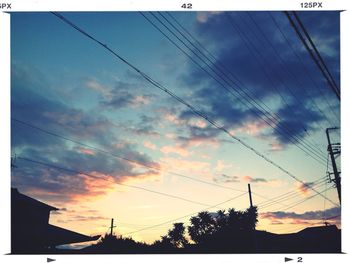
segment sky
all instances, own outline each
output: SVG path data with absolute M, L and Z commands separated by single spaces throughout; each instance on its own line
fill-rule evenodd
M 200 12 L 142 13 L 136 12 L 60 13 L 66 18 L 90 34 L 217 125 L 219 129 L 165 92 L 155 87 L 138 73 L 106 50 L 50 13 L 11 13 L 11 153 L 14 158 L 10 184 L 21 192 L 61 209 L 50 216 L 50 223 L 89 235 L 106 233 L 112 217 L 117 225 L 114 233 L 150 243 L 166 234 L 172 222 L 188 222 L 189 215 L 205 210 L 213 211 L 232 208 L 245 211 L 249 206 L 247 183 L 251 184 L 254 205 L 258 205 L 259 217 L 258 229 L 284 234 L 322 223 L 322 219 L 339 215 L 340 211 L 336 189 L 329 183 L 325 183 L 327 167 L 327 147 L 325 128 L 339 126 L 339 102 L 282 12 Z M 340 77 L 339 12 L 333 11 L 317 12 L 298 12 L 301 19 L 322 56 L 338 86 Z M 333 141 L 339 142 L 340 134 L 336 130 L 330 134 Z M 325 196 L 317 195 L 307 187 L 312 187 Z M 340 226 L 339 218 L 328 220 Z

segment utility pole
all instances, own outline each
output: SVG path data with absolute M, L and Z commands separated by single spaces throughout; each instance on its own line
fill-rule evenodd
M 337 158 L 335 157 L 340 155 L 340 144 L 338 143 L 334 143 L 332 144 L 330 139 L 329 132 L 330 130 L 334 130 L 339 129 L 338 127 L 334 127 L 332 128 L 328 128 L 327 127 L 326 132 L 328 143 L 328 152 L 329 152 L 332 164 L 333 172 L 334 176 L 334 180 L 333 181 L 335 182 L 338 194 L 339 200 L 340 204 L 341 202 L 341 181 L 340 174 L 337 168 L 336 162 L 335 159 Z
M 113 225 L 114 224 L 114 220 L 112 217 L 111 222 L 111 223 L 110 230 L 111 228 L 110 234 L 112 237 L 113 233 L 113 228 L 117 226 Z
M 258 247 L 256 235 L 255 223 L 254 222 L 253 234 L 254 251 L 257 252 L 258 248 L 257 250 Z M 250 213 L 254 213 L 253 212 L 253 209 L 252 211 L 253 206 L 252 197 L 250 184 L 248 184 L 249 202 L 250 200 L 250 210 L 251 208 Z M 250 215 L 253 216 L 252 214 Z
M 311 38 L 302 22 L 299 17 L 295 11 L 292 12 L 295 18 L 293 21 L 292 16 L 287 12 L 289 11 L 284 11 L 284 13 L 287 17 L 291 25 L 295 31 L 300 40 L 307 50 L 312 59 L 320 70 L 330 87 L 337 97 L 337 98 L 340 102 L 340 91 L 325 63 Z M 296 20 L 299 25 L 300 26 L 298 27 L 295 21 L 294 20 Z M 301 28 L 301 32 L 299 28 L 299 27 Z M 304 37 L 302 34 L 303 31 Z M 309 45 L 307 42 L 308 39 Z
M 248 185 L 248 190 L 250 202 L 250 208 L 254 207 L 253 206 L 252 197 L 251 192 L 251 188 L 249 183 Z

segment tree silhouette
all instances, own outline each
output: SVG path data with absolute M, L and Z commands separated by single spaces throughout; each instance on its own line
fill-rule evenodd
M 218 231 L 223 227 L 227 225 L 227 220 L 225 212 L 225 210 L 219 210 L 218 209 L 217 214 L 215 218 L 216 222 L 216 231 Z
M 252 207 L 244 211 L 236 211 L 235 209 L 231 209 L 227 212 L 224 210 L 220 210 L 215 213 L 201 212 L 196 216 L 192 217 L 190 220 L 191 224 L 188 228 L 188 231 L 191 238 L 198 246 L 197 246 L 200 251 L 234 252 L 245 252 L 254 251 L 254 232 L 257 221 L 257 207 Z
M 256 225 L 258 221 L 258 211 L 256 206 L 255 206 L 248 208 L 246 211 L 246 212 L 248 215 L 248 223 L 247 221 L 248 225 L 249 223 L 248 228 L 253 229 L 255 229 Z
M 199 212 L 197 216 L 191 217 L 190 222 L 192 223 L 191 224 L 188 228 L 188 232 L 191 238 L 195 243 L 200 244 L 206 242 L 215 232 L 217 228 L 217 224 L 215 219 L 206 211 L 202 212 Z
M 164 236 L 161 236 L 161 240 L 157 240 L 151 245 L 154 247 L 160 249 L 164 251 L 173 251 L 173 249 L 181 248 L 185 248 L 188 244 L 188 240 L 186 239 L 185 234 L 186 228 L 185 228 L 183 223 L 174 223 L 173 228 L 169 230 L 168 229 L 168 234 Z
M 124 254 L 137 253 L 142 254 L 169 253 L 173 254 L 180 253 L 261 253 L 295 253 L 299 252 L 310 253 L 340 253 L 341 249 L 340 236 L 341 232 L 335 226 L 329 227 L 312 229 L 312 234 L 316 229 L 318 234 L 313 235 L 306 229 L 296 234 L 281 235 L 260 231 L 255 231 L 255 227 L 257 222 L 257 207 L 252 207 L 244 211 L 238 211 L 234 209 L 224 210 L 220 210 L 214 213 L 205 212 L 201 212 L 189 219 L 191 224 L 187 227 L 188 233 L 186 232 L 186 228 L 183 223 L 175 223 L 164 236 L 150 245 L 143 242 L 138 242 L 129 237 L 125 237 L 106 234 L 98 243 L 79 250 L 54 250 L 60 253 L 72 253 L 97 254 Z M 323 240 L 331 240 L 325 246 Z M 192 240 L 187 239 L 187 233 Z
M 141 252 L 147 252 L 149 245 L 143 242 L 138 242 L 129 237 L 123 238 L 125 237 L 106 234 L 99 241 L 99 242 L 83 249 L 81 250 L 85 253 L 131 253 L 136 251 Z
M 160 251 L 169 251 L 172 247 L 172 243 L 171 245 L 170 239 L 166 234 L 165 236 L 161 236 L 161 239 L 153 242 L 152 247 Z
M 183 223 L 175 223 L 173 227 L 173 229 L 169 230 L 168 235 L 169 240 L 173 247 L 180 248 L 185 248 L 188 243 L 188 241 L 185 236 L 185 230 L 186 230 Z

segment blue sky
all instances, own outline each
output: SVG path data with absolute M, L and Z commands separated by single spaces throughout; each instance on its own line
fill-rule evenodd
M 104 221 L 113 216 L 120 217 L 126 215 L 124 219 L 142 225 L 145 218 L 151 218 L 149 224 L 155 224 L 164 217 L 165 205 L 169 216 L 175 218 L 197 209 L 195 205 L 184 206 L 178 199 L 172 206 L 169 199 L 130 189 L 125 193 L 115 183 L 122 182 L 176 195 L 214 205 L 237 194 L 175 177 L 168 172 L 176 172 L 198 179 L 246 191 L 247 182 L 253 184 L 253 191 L 269 199 L 292 190 L 300 193 L 294 201 L 313 194 L 274 166 L 194 114 L 187 108 L 153 86 L 108 52 L 49 13 L 12 13 L 11 18 L 11 113 L 12 117 L 48 131 L 158 169 L 149 169 L 117 159 L 90 148 L 51 136 L 17 122 L 12 121 L 12 154 L 99 176 L 106 179 L 88 179 L 80 174 L 69 173 L 27 162 L 18 158 L 12 173 L 12 185 L 27 194 L 63 208 L 62 217 L 53 218 L 57 224 L 87 231 L 96 223 L 96 215 L 101 220 L 93 231 L 102 232 Z M 325 161 L 327 157 L 325 128 L 339 125 L 339 103 L 311 59 L 282 12 L 202 12 L 170 13 L 214 56 L 206 64 L 195 54 L 197 50 L 192 46 L 190 50 L 174 37 L 173 41 L 187 52 L 187 57 L 138 12 L 71 13 L 62 14 L 132 63 L 144 72 L 195 107 L 233 134 L 306 183 L 313 182 L 326 175 Z M 339 86 L 339 12 L 299 12 L 300 17 Z M 273 214 L 278 207 L 272 207 L 261 220 L 263 229 L 271 230 L 272 220 L 283 219 L 281 224 L 291 225 L 305 213 L 312 211 L 316 214 L 325 207 L 324 198 L 316 197 L 295 208 L 288 214 L 290 221 L 286 221 L 285 212 Z M 71 219 L 79 212 L 87 212 L 86 225 L 79 226 Z M 273 123 L 254 107 L 254 101 L 264 105 L 273 118 Z M 319 152 L 322 165 L 299 148 Z M 154 240 L 160 232 L 135 236 L 141 240 Z M 337 204 L 337 196 L 334 188 L 327 191 L 327 197 Z M 229 205 L 244 209 L 248 204 L 245 199 Z M 113 197 L 124 199 L 123 203 L 111 210 Z M 166 32 L 158 20 L 149 13 L 143 14 Z M 164 17 L 174 22 L 168 14 L 154 14 L 165 24 Z M 293 224 L 304 226 L 317 219 L 305 217 L 309 220 Z M 337 213 L 338 209 L 328 202 L 329 213 Z M 225 72 L 210 69 L 209 64 L 218 68 L 225 68 Z M 132 204 L 144 207 L 130 211 Z M 275 21 L 282 30 L 284 37 L 276 26 Z M 339 134 L 334 133 L 334 140 L 339 139 Z M 257 196 L 256 203 L 264 201 Z

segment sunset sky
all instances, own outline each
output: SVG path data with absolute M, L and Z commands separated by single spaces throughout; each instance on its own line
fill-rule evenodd
M 187 107 L 149 83 L 139 74 L 103 48 L 50 13 L 11 13 L 11 145 L 16 168 L 12 169 L 11 184 L 20 192 L 61 209 L 50 217 L 50 223 L 89 235 L 106 233 L 112 217 L 116 225 L 116 233 L 141 241 L 152 242 L 165 234 L 173 222 L 188 222 L 189 215 L 205 210 L 213 211 L 232 208 L 243 210 L 249 207 L 247 184 L 251 183 L 254 205 L 258 205 L 259 217 L 258 229 L 279 233 L 291 232 L 322 223 L 322 219 L 339 215 L 340 211 L 336 189 L 329 183 L 325 183 L 327 167 L 327 142 L 325 128 L 339 126 L 339 102 L 292 28 L 283 12 L 174 12 L 168 13 L 105 12 L 101 13 L 60 13 L 66 18 L 90 34 L 169 90 L 251 147 L 253 151 L 195 114 Z M 339 87 L 339 11 L 322 12 L 298 12 L 300 17 Z M 195 44 L 186 46 L 169 32 L 161 23 L 177 34 L 167 20 L 179 29 L 186 37 L 178 34 L 182 41 L 190 40 Z M 275 124 L 255 109 L 252 101 L 259 102 L 273 117 Z M 188 54 L 188 57 L 153 26 L 155 25 Z M 197 50 L 203 47 L 208 50 L 206 64 Z M 332 202 L 310 190 L 300 181 L 322 193 Z M 332 132 L 332 140 L 339 142 L 339 132 Z M 277 202 L 270 205 L 265 201 L 272 198 Z M 328 222 L 340 224 L 338 217 Z M 285 199 L 274 198 L 286 193 Z M 299 179 L 295 180 L 282 169 Z M 272 160 L 280 169 L 266 160 Z

